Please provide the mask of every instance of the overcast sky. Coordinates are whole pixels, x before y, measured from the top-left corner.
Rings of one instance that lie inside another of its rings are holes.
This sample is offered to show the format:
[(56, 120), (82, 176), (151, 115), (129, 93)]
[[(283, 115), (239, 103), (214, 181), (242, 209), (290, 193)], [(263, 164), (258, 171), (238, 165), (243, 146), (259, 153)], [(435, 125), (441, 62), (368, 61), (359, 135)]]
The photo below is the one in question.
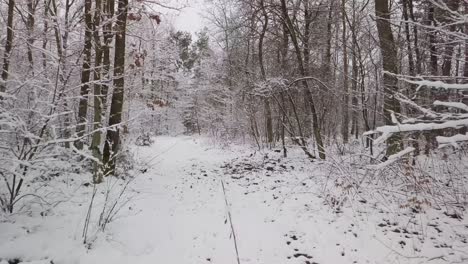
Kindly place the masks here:
[(171, 10), (161, 10), (169, 19), (173, 21), (174, 25), (177, 30), (187, 31), (193, 34), (201, 30), (204, 26), (203, 11), (204, 13), (206, 3), (204, 3), (204, 0), (170, 0), (165, 2), (170, 4), (175, 7), (186, 6), (179, 12)]
[(176, 18), (175, 23), (175, 27), (180, 30), (188, 31), (194, 33), (201, 30), (204, 27), (203, 22), (202, 13), (204, 10), (203, 0), (194, 0), (188, 1), (191, 7), (184, 8), (180, 15)]

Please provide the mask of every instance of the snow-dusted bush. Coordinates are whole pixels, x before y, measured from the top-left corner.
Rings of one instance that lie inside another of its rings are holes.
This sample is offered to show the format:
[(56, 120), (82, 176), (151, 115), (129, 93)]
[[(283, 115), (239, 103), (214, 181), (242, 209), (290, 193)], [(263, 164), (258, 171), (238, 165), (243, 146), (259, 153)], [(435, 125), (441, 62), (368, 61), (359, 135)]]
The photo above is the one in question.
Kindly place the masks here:
[[(338, 210), (346, 203), (375, 203), (377, 207), (385, 206), (386, 209), (408, 211), (413, 213), (422, 212), (430, 208), (442, 210), (448, 215), (460, 217), (468, 204), (468, 178), (468, 167), (464, 164), (468, 163), (468, 158), (464, 155), (451, 154), (452, 159), (448, 159), (446, 153), (438, 152), (430, 156), (421, 156), (416, 158), (416, 162), (412, 164), (414, 159), (407, 154), (383, 162), (365, 154), (357, 155), (338, 156), (328, 163), (328, 179), (323, 187), (324, 195), (329, 205)], [(369, 160), (374, 164), (369, 165)]]
[[(60, 158), (67, 157), (71, 163), (77, 155), (73, 154), (73, 143), (78, 139), (71, 136), (70, 111), (63, 105), (67, 98), (58, 90), (52, 86), (40, 83), (41, 79), (25, 84), (18, 84), (17, 92), (9, 95), (0, 100), (0, 205), (3, 211), (13, 212), (15, 205), (24, 198), (33, 195), (29, 193), (23, 193), (23, 187), (38, 177), (47, 179), (53, 176), (49, 173), (53, 171), (60, 173), (57, 167), (61, 163)], [(20, 89), (24, 85), (29, 89)]]

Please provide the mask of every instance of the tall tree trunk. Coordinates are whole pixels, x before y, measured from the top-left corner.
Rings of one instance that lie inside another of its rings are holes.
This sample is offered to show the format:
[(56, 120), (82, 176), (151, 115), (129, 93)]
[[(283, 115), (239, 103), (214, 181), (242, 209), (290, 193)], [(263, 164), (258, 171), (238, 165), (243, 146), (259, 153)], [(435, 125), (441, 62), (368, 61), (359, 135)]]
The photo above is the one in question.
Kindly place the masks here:
[[(102, 76), (105, 80), (102, 84), (102, 103), (104, 107), (107, 105), (107, 99), (109, 88), (108, 82), (109, 83), (111, 79), (110, 73), (111, 61), (110, 48), (112, 44), (114, 35), (113, 30), (113, 20), (115, 5), (114, 0), (104, 0), (104, 6), (105, 20), (103, 26), (104, 44), (102, 48), (103, 55), (103, 59)], [(103, 115), (106, 111), (106, 108), (104, 108)]]
[(333, 36), (332, 31), (333, 22), (332, 24), (333, 15), (333, 11), (334, 1), (332, 0), (329, 4), (328, 16), (327, 21), (327, 39), (326, 44), (325, 59), (322, 63), (323, 72), (323, 76), (327, 76), (328, 81), (326, 83), (330, 83), (333, 76), (331, 72), (332, 58), (332, 40)]
[(43, 22), (42, 41), (42, 63), (43, 71), (47, 74), (46, 70), (47, 68), (47, 57), (46, 50), (48, 42), (47, 35), (47, 34), (49, 27), (49, 16), (50, 0), (44, 0), (44, 15)]
[(403, 16), (405, 20), (405, 33), (407, 45), (408, 64), (409, 66), (409, 73), (411, 76), (415, 76), (415, 69), (413, 53), (411, 38), (410, 26), (409, 17), (408, 4), (408, 0), (403, 0)]
[[(282, 22), (282, 32), (281, 59), (280, 63), (281, 67), (281, 73), (284, 74), (287, 68), (287, 60), (289, 44), (289, 39), (287, 27), (284, 22), (283, 24)], [(287, 158), (287, 150), (285, 142), (285, 126), (287, 111), (286, 102), (284, 94), (286, 92), (282, 91), (280, 95), (281, 97), (281, 102), (284, 107), (281, 109), (283, 109), (282, 114), (282, 125), (281, 136), (283, 151), (283, 156)]]
[[(310, 60), (311, 60), (310, 55), (310, 39), (311, 29), (310, 29), (312, 21), (312, 14), (310, 6), (310, 1), (298, 1), (298, 8), (293, 10), (300, 10), (299, 4), (303, 3), (304, 20), (303, 33), (297, 35), (302, 42), (303, 64), (305, 69), (306, 75), (309, 75), (311, 71), (310, 70), (311, 65)], [(311, 115), (305, 115), (304, 120), (303, 130), (305, 138), (312, 138), (313, 132), (313, 119)], [(310, 109), (310, 102), (309, 98), (303, 96), (304, 109)], [(318, 127), (320, 127), (320, 121), (318, 121)], [(317, 121), (319, 115), (317, 112)]]
[(358, 46), (357, 34), (356, 31), (357, 27), (356, 16), (356, 9), (355, 0), (353, 0), (353, 15), (351, 27), (352, 39), (352, 80), (352, 110), (352, 119), (351, 117), (352, 122), (353, 134), (355, 135), (355, 139), (359, 139), (359, 133), (358, 108), (358, 87), (359, 73), (358, 58), (360, 50)]
[(27, 4), (28, 14), (26, 25), (28, 33), (27, 44), (27, 54), (31, 73), (34, 77), (34, 63), (32, 47), (34, 43), (34, 35), (35, 15), (35, 10), (36, 4), (35, 6), (34, 0), (28, 0)]
[[(464, 74), (463, 76), (468, 78), (468, 39), (466, 39), (465, 42), (465, 55), (464, 70)], [(464, 4), (464, 12), (465, 16), (468, 16), (468, 1), (465, 1)], [(468, 23), (465, 23), (464, 29), (464, 33), (468, 35)], [(468, 98), (465, 99), (468, 101)], [(466, 95), (466, 92), (465, 93)]]
[[(300, 72), (303, 77), (307, 77), (308, 73), (305, 66), (298, 40), (295, 30), (295, 28), (288, 13), (287, 5), (286, 4), (286, 0), (281, 0), (281, 11), (289, 32), (295, 51), (297, 59)], [(309, 102), (310, 110), (312, 115), (314, 135), (317, 143), (320, 158), (325, 159), (326, 157), (320, 129), (318, 121), (318, 116), (316, 111), (315, 104), (311, 91), (309, 89), (309, 85), (307, 81), (303, 79), (302, 84), (304, 89), (304, 93), (305, 97)]]
[[(86, 128), (87, 122), (87, 118), (88, 100), (90, 88), (91, 63), (92, 47), (93, 30), (92, 11), (92, 0), (85, 0), (84, 7), (84, 15), (85, 29), (84, 44), (83, 59), (81, 77), (81, 84), (79, 106), (78, 116), (77, 135), (80, 138), (84, 136)], [(75, 142), (75, 147), (80, 150), (83, 149), (83, 143), (84, 139), (81, 139)]]
[[(428, 22), (430, 27), (433, 28), (428, 30), (430, 61), (430, 73), (433, 77), (437, 77), (439, 75), (438, 70), (438, 58), (436, 42), (436, 25), (437, 27), (435, 16), (435, 8), (433, 3), (429, 3), (428, 16)], [(433, 145), (435, 138), (433, 131), (424, 132), (424, 137), (426, 142), (425, 149), (425, 154), (428, 155), (433, 147)], [(427, 91), (423, 95), (423, 104), (427, 105), (431, 105), (433, 100), (433, 91), (431, 87), (428, 87)]]
[(8, 2), (8, 6), (7, 29), (7, 34), (4, 48), (3, 63), (1, 76), (0, 89), (0, 93), (2, 93), (6, 92), (6, 83), (8, 79), (9, 76), (10, 58), (13, 45), (14, 32), (13, 27), (13, 21), (15, 2), (14, 0), (9, 0)]
[[(261, 71), (262, 79), (264, 81), (266, 81), (266, 72), (264, 64), (263, 51), (263, 47), (264, 39), (268, 26), (269, 18), (264, 5), (264, 0), (260, 0), (261, 7), (264, 20), (262, 30), (259, 37), (258, 51), (259, 63)], [(266, 124), (265, 129), (266, 127), (266, 132), (267, 140), (269, 147), (272, 147), (273, 141), (274, 141), (272, 119), (272, 115), (270, 103), (268, 96), (264, 100), (264, 104)]]
[[(468, 78), (468, 39), (466, 39), (465, 42), (465, 48), (464, 69), (463, 76), (467, 78)], [(468, 91), (464, 90), (466, 91), (462, 91), (462, 95), (463, 95), (462, 99), (462, 103), (467, 104), (468, 106)], [(464, 13), (466, 17), (468, 14), (468, 1), (465, 1), (464, 4)], [(465, 34), (468, 34), (468, 23), (465, 23), (465, 25), (463, 29)], [(466, 134), (468, 132), (468, 128), (465, 127), (461, 132), (462, 134)]]
[[(421, 67), (420, 69), (419, 53), (418, 55), (419, 50), (417, 46), (416, 47), (418, 38), (416, 26), (413, 25), (414, 29), (413, 31), (415, 40), (413, 44), (415, 45), (416, 57), (416, 63), (414, 60), (413, 48), (412, 46), (410, 24), (410, 15), (413, 21), (414, 17), (412, 5), (412, 0), (402, 0), (403, 8), (403, 16), (405, 20), (405, 32), (407, 48), (408, 62), (409, 72), (410, 76), (415, 76), (420, 73)], [(413, 136), (412, 144), (415, 149), (414, 156), (418, 156), (420, 154), (420, 150), (418, 138), (419, 138), (419, 133), (414, 133)], [(409, 90), (406, 91), (406, 96), (410, 97), (412, 92), (417, 90), (417, 85), (409, 85)], [(414, 112), (410, 109), (407, 109), (409, 115), (412, 116)]]
[(119, 154), (120, 146), (120, 127), (122, 120), (122, 114), (124, 99), (124, 89), (125, 81), (124, 77), (125, 63), (125, 53), (126, 47), (125, 43), (126, 39), (126, 25), (128, 9), (128, 0), (118, 0), (118, 10), (115, 30), (116, 30), (115, 42), (114, 65), (114, 79), (113, 83), (114, 87), (111, 104), (109, 123), (110, 128), (107, 132), (105, 145), (104, 146), (103, 161), (105, 165), (105, 169), (106, 175), (112, 174), (115, 172), (116, 158)]
[[(448, 37), (447, 35), (447, 42), (445, 45), (445, 51), (444, 58), (442, 66), (442, 72), (443, 76), (451, 76), (452, 66), (452, 62), (454, 51), (454, 49), (456, 45), (453, 41), (453, 37), (449, 35)], [(445, 13), (444, 18), (444, 22), (447, 24), (451, 24), (449, 27), (449, 31), (454, 33), (457, 29), (457, 25), (453, 24), (450, 11), (457, 11), (460, 3), (459, 0), (447, 0), (447, 7), (451, 10), (446, 10)]]
[[(91, 148), (92, 153), (94, 158), (102, 162), (102, 156), (100, 147), (101, 145), (101, 136), (102, 132), (100, 130), (102, 127), (103, 101), (103, 98), (101, 82), (101, 70), (103, 55), (100, 34), (100, 25), (102, 13), (102, 4), (101, 0), (95, 0), (96, 5), (94, 15), (93, 32), (95, 47), (95, 62), (93, 74), (94, 88), (94, 132), (92, 137)], [(96, 184), (102, 182), (103, 178), (102, 172), (103, 174), (102, 168), (98, 162), (94, 162), (94, 175), (93, 180)]]
[[(65, 111), (69, 111), (68, 103), (65, 97), (65, 91), (68, 77), (66, 72), (67, 42), (68, 41), (67, 34), (62, 34), (60, 28), (60, 24), (58, 20), (58, 6), (56, 0), (50, 0), (51, 7), (49, 10), (52, 19), (58, 59), (58, 79), (60, 83), (61, 87), (59, 93), (59, 97), (63, 99), (62, 104)], [(65, 114), (63, 123), (63, 127), (62, 131), (63, 137), (67, 139), (71, 138), (71, 134), (70, 130), (72, 121), (71, 114)], [(66, 1), (64, 18), (67, 22), (71, 6), (68, 0)], [(70, 148), (70, 144), (68, 141), (64, 143), (65, 148)], [(67, 31), (69, 23), (65, 22), (65, 31)]]
[(343, 101), (342, 114), (343, 118), (342, 123), (342, 137), (345, 144), (349, 142), (349, 95), (348, 78), (349, 64), (348, 59), (347, 42), (346, 35), (347, 37), (346, 28), (347, 30), (346, 21), (346, 0), (342, 0), (341, 6), (342, 10), (342, 34), (343, 56)]
[[(400, 113), (400, 106), (399, 101), (395, 99), (394, 94), (399, 92), (397, 79), (393, 74), (399, 74), (397, 64), (397, 47), (392, 32), (390, 20), (389, 0), (375, 0), (375, 11), (377, 19), (377, 25), (384, 72), (383, 76), (384, 92), (384, 114), (386, 125), (393, 125), (391, 116), (392, 112), (396, 114)], [(397, 153), (401, 148), (400, 138), (396, 136), (393, 136), (387, 140), (388, 147), (387, 148), (387, 155), (391, 155)]]
[[(430, 29), (429, 33), (430, 63), (430, 69), (431, 75), (436, 76), (438, 75), (438, 60), (436, 42), (436, 30), (434, 29)], [(435, 11), (435, 9), (432, 3), (431, 2), (428, 12), (428, 19), (431, 27), (434, 28), (437, 26), (434, 15)]]
[[(415, 64), (416, 69), (415, 69), (417, 74), (421, 74), (422, 72), (422, 63), (421, 54), (419, 46), (419, 37), (418, 28), (417, 26), (413, 26), (414, 47), (416, 59), (416, 63)], [(415, 23), (416, 21), (414, 13), (414, 9), (413, 0), (404, 0), (407, 4), (410, 17), (412, 22)]]

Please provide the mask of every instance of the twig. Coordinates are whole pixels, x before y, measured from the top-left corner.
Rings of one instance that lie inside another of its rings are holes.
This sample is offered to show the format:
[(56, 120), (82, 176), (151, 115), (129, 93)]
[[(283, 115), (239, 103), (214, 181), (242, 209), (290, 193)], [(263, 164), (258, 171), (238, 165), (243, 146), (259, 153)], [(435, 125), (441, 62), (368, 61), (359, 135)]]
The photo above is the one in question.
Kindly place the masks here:
[(237, 264), (241, 264), (239, 254), (238, 248), (236, 235), (233, 224), (230, 208), (228, 201), (224, 183), (224, 182), (221, 178), (221, 184), (223, 192), (227, 211), (230, 224), (231, 231), (233, 236), (234, 245), (237, 259)]
[(95, 196), (97, 192), (96, 184), (94, 184), (93, 187), (93, 192), (89, 207), (88, 206), (87, 216), (86, 214), (85, 224), (83, 230), (82, 236), (84, 240), (83, 241), (84, 244), (88, 243), (87, 242), (87, 233), (88, 231), (91, 214), (92, 209)]

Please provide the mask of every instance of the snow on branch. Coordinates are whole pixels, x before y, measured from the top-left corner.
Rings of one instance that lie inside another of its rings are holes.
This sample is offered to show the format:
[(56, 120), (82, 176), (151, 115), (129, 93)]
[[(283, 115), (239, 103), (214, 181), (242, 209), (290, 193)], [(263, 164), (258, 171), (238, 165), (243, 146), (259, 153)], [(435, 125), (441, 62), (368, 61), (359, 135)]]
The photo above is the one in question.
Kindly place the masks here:
[(438, 143), (440, 148), (442, 148), (446, 146), (452, 146), (456, 148), (459, 148), (459, 143), (462, 142), (467, 142), (468, 140), (468, 133), (464, 135), (463, 134), (459, 134), (449, 137), (437, 136), (436, 139)]
[(468, 84), (464, 84), (448, 83), (441, 81), (420, 80), (413, 80), (401, 78), (398, 78), (401, 80), (411, 84), (418, 85), (419, 87), (428, 86), (426, 87), (440, 88), (448, 90), (450, 89), (461, 90), (468, 90)]
[(409, 147), (395, 154), (388, 157), (388, 158), (389, 159), (384, 162), (377, 165), (374, 165), (370, 166), (371, 168), (376, 169), (382, 169), (400, 160), (406, 155), (411, 153), (415, 151), (415, 148), (411, 147)]
[(287, 87), (287, 80), (282, 78), (268, 78), (267, 80), (258, 82), (254, 86), (253, 92), (252, 94), (257, 96), (266, 97), (270, 97), (272, 93), (285, 91)]
[(451, 120), (440, 123), (427, 123), (405, 124), (401, 124), (393, 126), (385, 126), (379, 127), (375, 130), (364, 133), (364, 135), (370, 135), (380, 133), (383, 134), (373, 142), (378, 144), (384, 142), (394, 134), (396, 133), (407, 132), (429, 131), (434, 130), (439, 130), (443, 129), (452, 128), (458, 129), (464, 127), (468, 127), (468, 119), (462, 119), (460, 120)]
[(465, 104), (460, 102), (451, 102), (435, 101), (434, 104), (436, 106), (442, 106), (459, 109), (464, 111), (467, 112), (468, 112), (468, 105)]
[[(389, 139), (393, 134), (405, 132), (416, 132), (437, 130), (441, 130), (450, 128), (459, 129), (464, 127), (468, 127), (468, 117), (466, 114), (450, 113), (443, 113), (445, 114), (438, 113), (420, 106), (402, 94), (398, 93), (394, 97), (401, 102), (410, 106), (422, 112), (425, 116), (430, 118), (430, 120), (423, 118), (414, 118), (405, 120), (401, 123), (395, 122), (395, 117), (392, 115), (392, 120), (395, 125), (388, 125), (379, 127), (373, 131), (369, 131), (363, 134), (366, 136), (377, 134), (382, 134), (374, 142), (378, 144), (382, 143)], [(438, 137), (438, 141), (441, 147), (452, 145), (458, 147), (457, 142), (468, 141), (466, 139), (466, 135), (456, 135), (452, 137)], [(450, 102), (436, 101), (432, 104), (436, 106), (442, 106), (456, 109), (468, 112), (468, 107), (466, 104), (459, 102)]]
[(402, 103), (406, 104), (419, 111), (425, 115), (431, 118), (437, 118), (438, 114), (430, 109), (425, 108), (419, 105), (404, 95), (400, 93), (396, 93), (398, 94), (395, 94), (395, 98)]
[(448, 90), (452, 89), (453, 90), (468, 90), (468, 83), (461, 84), (457, 83), (451, 83), (440, 81), (434, 81), (425, 79), (421, 76), (415, 76), (417, 77), (410, 76), (406, 76), (400, 75), (386, 71), (384, 71), (384, 74), (390, 75), (395, 77), (399, 80), (410, 84), (416, 85), (418, 86), (417, 90), (425, 86), (428, 87), (436, 88), (440, 88)]

